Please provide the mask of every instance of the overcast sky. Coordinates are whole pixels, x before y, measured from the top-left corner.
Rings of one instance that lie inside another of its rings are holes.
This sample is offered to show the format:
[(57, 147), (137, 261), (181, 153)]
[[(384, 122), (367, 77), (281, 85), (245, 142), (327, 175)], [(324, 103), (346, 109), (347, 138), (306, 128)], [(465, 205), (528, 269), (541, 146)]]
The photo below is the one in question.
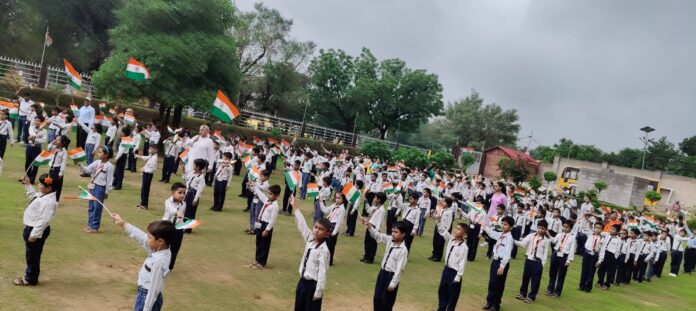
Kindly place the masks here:
[[(337, 48), (357, 56), (363, 46), (368, 47), (378, 59), (401, 58), (412, 68), (421, 68), (438, 75), (444, 90), (445, 104), (466, 96), (475, 88), (489, 104), (494, 102), (506, 109), (517, 108), (522, 129), (519, 136), (524, 138), (531, 132), (540, 144), (551, 145), (564, 136), (582, 144), (594, 144), (606, 151), (614, 151), (626, 146), (641, 147), (639, 128), (649, 125), (657, 129), (652, 136), (666, 136), (676, 144), (686, 137), (696, 135), (696, 21), (693, 17), (696, 7), (695, 1), (505, 1), (331, 0), (263, 1), (267, 6), (278, 9), (285, 17), (295, 20), (292, 34), (296, 39), (314, 41), (322, 49)], [(237, 7), (244, 11), (253, 9), (253, 2), (237, 0)], [(518, 143), (526, 146), (527, 139)]]

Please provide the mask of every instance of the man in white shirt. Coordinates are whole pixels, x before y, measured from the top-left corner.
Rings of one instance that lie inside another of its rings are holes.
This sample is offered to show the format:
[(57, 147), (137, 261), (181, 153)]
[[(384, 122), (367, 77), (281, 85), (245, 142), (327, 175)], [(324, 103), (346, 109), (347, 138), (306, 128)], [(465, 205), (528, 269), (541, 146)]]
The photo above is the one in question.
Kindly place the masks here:
[[(78, 114), (78, 123), (83, 124), (88, 128), (93, 124), (95, 117), (95, 109), (91, 106), (91, 102), (89, 100), (85, 100), (82, 107), (80, 107)], [(76, 138), (77, 136), (76, 145), (77, 147), (81, 147), (84, 149), (88, 133), (81, 127), (77, 127), (77, 131)]]
[(22, 95), (22, 96), (18, 98), (19, 104), (19, 110), (18, 112), (19, 116), (17, 120), (18, 124), (16, 137), (16, 141), (23, 141), (26, 145), (28, 142), (28, 135), (30, 124), (32, 120), (27, 120), (28, 115), (32, 112), (31, 107), (35, 104), (33, 100), (31, 100), (29, 92)]
[(206, 125), (202, 125), (199, 130), (199, 135), (194, 136), (186, 142), (186, 146), (190, 148), (188, 155), (189, 160), (186, 166), (186, 174), (192, 173), (194, 167), (193, 162), (197, 159), (203, 159), (207, 161), (208, 167), (208, 171), (212, 171), (213, 165), (216, 159), (216, 153), (213, 140), (210, 137), (210, 128)]

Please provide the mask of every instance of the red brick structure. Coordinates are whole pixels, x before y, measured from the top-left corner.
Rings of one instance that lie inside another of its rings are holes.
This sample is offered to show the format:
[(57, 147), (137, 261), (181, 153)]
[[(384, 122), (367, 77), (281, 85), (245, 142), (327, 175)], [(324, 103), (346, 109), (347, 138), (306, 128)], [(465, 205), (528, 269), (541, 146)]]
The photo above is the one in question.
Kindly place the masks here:
[(529, 171), (529, 178), (537, 175), (540, 165), (540, 161), (536, 160), (529, 155), (523, 152), (506, 147), (500, 146), (487, 149), (483, 152), (482, 162), (479, 171), (480, 174), (486, 177), (499, 177), (501, 173), (497, 163), (503, 158), (507, 158), (515, 161), (522, 160)]

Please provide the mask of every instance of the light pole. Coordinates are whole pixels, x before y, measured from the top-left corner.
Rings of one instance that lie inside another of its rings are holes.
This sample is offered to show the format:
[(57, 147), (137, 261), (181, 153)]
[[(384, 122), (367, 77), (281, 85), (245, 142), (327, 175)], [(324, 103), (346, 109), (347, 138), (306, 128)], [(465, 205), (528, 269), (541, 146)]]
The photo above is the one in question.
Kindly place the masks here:
[(309, 100), (307, 100), (306, 103), (303, 115), (302, 123), (300, 133), (300, 137), (304, 137), (305, 130), (306, 124), (306, 115), (309, 104)]
[(656, 129), (649, 127), (651, 126), (646, 126), (640, 129), (640, 130), (644, 132), (644, 137), (641, 138), (644, 144), (643, 154), (641, 170), (644, 170), (645, 165), (645, 161), (647, 149), (648, 144), (650, 141), (648, 137), (650, 132), (654, 131)]
[(569, 148), (567, 157), (569, 160), (572, 148), (573, 146), (574, 148), (574, 144), (571, 144)]

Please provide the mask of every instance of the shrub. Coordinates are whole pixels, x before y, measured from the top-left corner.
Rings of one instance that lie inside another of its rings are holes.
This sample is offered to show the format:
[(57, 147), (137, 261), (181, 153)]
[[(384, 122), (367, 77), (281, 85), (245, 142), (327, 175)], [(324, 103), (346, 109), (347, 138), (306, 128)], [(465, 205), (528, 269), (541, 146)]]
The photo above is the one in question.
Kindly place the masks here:
[(430, 162), (434, 164), (439, 168), (442, 169), (447, 170), (454, 167), (454, 159), (452, 155), (448, 152), (444, 151), (438, 151), (434, 153), (433, 153), (430, 158)]
[(535, 191), (539, 189), (542, 185), (541, 181), (535, 176), (533, 176), (528, 183), (530, 188), (535, 190)]
[(393, 156), (393, 160), (399, 162), (403, 162), (409, 167), (413, 168), (417, 167), (420, 168), (424, 168), (428, 163), (428, 159), (426, 155), (422, 152), (416, 149), (403, 148), (399, 148), (394, 152)]
[(372, 159), (379, 159), (383, 161), (391, 161), (393, 157), (392, 151), (386, 144), (379, 142), (371, 142), (364, 145), (360, 148), (361, 153), (362, 153), (366, 156), (370, 157)]

